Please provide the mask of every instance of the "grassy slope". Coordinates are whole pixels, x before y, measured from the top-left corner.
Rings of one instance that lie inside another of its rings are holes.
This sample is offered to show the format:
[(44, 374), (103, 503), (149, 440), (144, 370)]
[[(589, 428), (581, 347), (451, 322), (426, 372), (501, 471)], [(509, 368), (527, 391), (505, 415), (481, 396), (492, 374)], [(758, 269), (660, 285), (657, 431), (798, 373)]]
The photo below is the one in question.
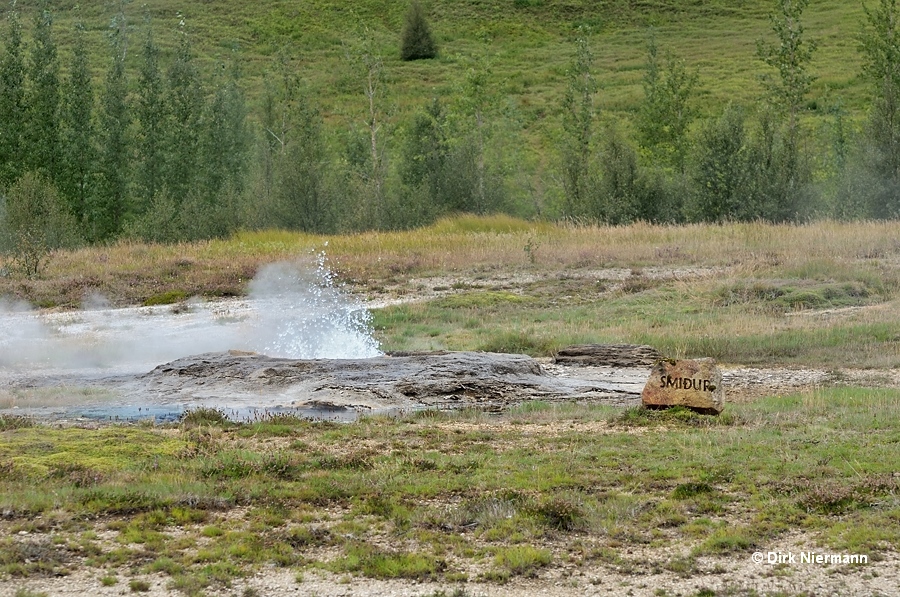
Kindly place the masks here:
[[(593, 42), (600, 85), (599, 107), (621, 117), (634, 110), (643, 95), (640, 87), (647, 26), (655, 26), (661, 48), (671, 50), (700, 72), (699, 106), (704, 113), (716, 113), (727, 101), (754, 102), (762, 94), (758, 79), (765, 69), (755, 57), (756, 40), (771, 34), (766, 16), (772, 3), (762, 0), (727, 1), (723, 0), (637, 2), (572, 0), (432, 0), (428, 10), (442, 52), (438, 60), (404, 63), (399, 60), (397, 45), (406, 3), (381, 0), (285, 2), (252, 2), (244, 0), (216, 3), (151, 0), (145, 3), (161, 44), (170, 50), (176, 44), (179, 15), (183, 15), (200, 57), (209, 66), (230, 56), (239, 47), (251, 97), (259, 96), (261, 78), (278, 50), (284, 49), (332, 122), (358, 121), (363, 102), (360, 77), (347, 62), (345, 48), (353, 43), (361, 22), (370, 28), (384, 57), (389, 84), (389, 98), (395, 117), (437, 95), (451, 94), (475, 56), (488, 56), (494, 90), (539, 147), (555, 134), (575, 26), (583, 23), (596, 31)], [(864, 83), (858, 77), (861, 63), (856, 40), (862, 16), (862, 6), (854, 0), (813, 0), (805, 15), (807, 35), (820, 44), (810, 70), (819, 77), (811, 91), (821, 113), (838, 98), (856, 115), (863, 113), (867, 95)], [(57, 10), (57, 31), (63, 46), (69, 43), (75, 18), (87, 22), (98, 79), (104, 63), (103, 33), (111, 17), (108, 3), (95, 1), (75, 5), (67, 2)], [(137, 60), (144, 10), (130, 5), (130, 22), (133, 26), (131, 60)]]

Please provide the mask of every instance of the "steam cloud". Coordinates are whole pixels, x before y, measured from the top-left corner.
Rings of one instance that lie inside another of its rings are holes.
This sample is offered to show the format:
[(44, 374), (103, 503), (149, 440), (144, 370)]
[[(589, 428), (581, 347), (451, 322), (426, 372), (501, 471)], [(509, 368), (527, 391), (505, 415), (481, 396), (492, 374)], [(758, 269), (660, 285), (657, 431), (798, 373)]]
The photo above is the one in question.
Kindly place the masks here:
[(367, 358), (381, 354), (378, 344), (371, 335), (370, 315), (362, 302), (340, 290), (325, 263), (324, 254), (314, 261), (278, 263), (263, 267), (251, 283), (249, 300), (188, 304), (187, 308), (175, 309), (171, 306), (111, 309), (105, 297), (95, 294), (84, 297), (83, 311), (43, 314), (34, 311), (25, 303), (0, 300), (0, 367), (21, 370), (39, 368), (113, 368), (143, 370), (187, 355), (232, 349), (248, 350), (288, 358)]
[(268, 355), (292, 358), (366, 358), (381, 355), (378, 344), (371, 335), (371, 316), (362, 303), (343, 292), (335, 285), (333, 275), (324, 262), (324, 255), (319, 255), (315, 268), (300, 267), (295, 263), (284, 262), (269, 265), (260, 270), (250, 285), (251, 300), (258, 310), (259, 316), (254, 328), (252, 349)]

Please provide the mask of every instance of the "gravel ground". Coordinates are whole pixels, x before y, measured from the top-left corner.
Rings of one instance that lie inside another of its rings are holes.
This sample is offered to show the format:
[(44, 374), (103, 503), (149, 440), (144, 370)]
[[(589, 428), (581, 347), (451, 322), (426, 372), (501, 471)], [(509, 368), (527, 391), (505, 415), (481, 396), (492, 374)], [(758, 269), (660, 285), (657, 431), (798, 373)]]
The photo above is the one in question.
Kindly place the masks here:
[[(471, 597), (512, 597), (531, 596), (564, 597), (627, 595), (638, 597), (668, 595), (692, 596), (704, 589), (736, 595), (823, 595), (849, 597), (893, 597), (900, 594), (900, 558), (896, 553), (879, 561), (856, 565), (800, 563), (801, 552), (832, 553), (818, 548), (808, 537), (793, 534), (765, 547), (766, 551), (795, 555), (794, 564), (755, 563), (751, 554), (727, 557), (699, 558), (699, 572), (686, 579), (672, 572), (644, 573), (621, 572), (606, 566), (593, 568), (562, 565), (548, 570), (533, 579), (514, 579), (504, 586), (476, 582), (455, 584), (393, 580), (377, 580), (337, 575), (316, 571), (304, 571), (299, 582), (295, 571), (273, 569), (234, 582), (231, 588), (208, 593), (238, 597), (255, 595), (269, 597), (289, 596), (330, 597), (432, 597), (457, 595)], [(169, 578), (161, 574), (119, 578), (118, 583), (109, 587), (102, 586), (99, 579), (104, 573), (98, 570), (80, 569), (68, 577), (24, 580), (5, 580), (0, 583), (0, 597), (14, 597), (21, 588), (55, 597), (102, 596), (141, 594), (155, 597), (181, 594), (166, 588)], [(678, 548), (633, 549), (627, 558), (643, 564), (637, 568), (646, 570), (648, 562), (661, 561), (678, 554)], [(137, 593), (130, 591), (129, 580), (145, 580), (150, 586), (149, 592)]]

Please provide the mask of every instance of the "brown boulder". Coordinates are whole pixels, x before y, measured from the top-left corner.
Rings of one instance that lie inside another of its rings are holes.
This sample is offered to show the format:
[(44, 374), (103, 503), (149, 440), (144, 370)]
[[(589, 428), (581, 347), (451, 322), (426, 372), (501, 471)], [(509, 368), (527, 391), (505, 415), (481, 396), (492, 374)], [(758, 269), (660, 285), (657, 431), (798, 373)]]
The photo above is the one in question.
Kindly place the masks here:
[(697, 360), (660, 360), (652, 368), (649, 379), (642, 392), (642, 404), (649, 408), (665, 408), (675, 406), (683, 406), (704, 414), (719, 414), (724, 408), (724, 393), (721, 373), (713, 359), (699, 359)]

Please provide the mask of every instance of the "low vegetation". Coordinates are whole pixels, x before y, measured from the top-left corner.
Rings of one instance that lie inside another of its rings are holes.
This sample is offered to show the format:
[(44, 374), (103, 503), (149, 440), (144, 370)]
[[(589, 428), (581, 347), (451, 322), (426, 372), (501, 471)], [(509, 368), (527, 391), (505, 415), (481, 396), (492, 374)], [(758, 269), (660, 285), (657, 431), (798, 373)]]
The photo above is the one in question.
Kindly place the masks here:
[(891, 553), (900, 540), (898, 486), (893, 456), (900, 426), (900, 395), (897, 391), (844, 388), (765, 398), (750, 404), (729, 405), (727, 420), (681, 411), (643, 413), (590, 405), (541, 403), (493, 416), (475, 412), (441, 413), (430, 411), (399, 418), (364, 418), (348, 425), (281, 417), (234, 424), (207, 412), (189, 413), (181, 426), (144, 425), (95, 429), (11, 426), (0, 432), (0, 530), (0, 576), (25, 587), (30, 579), (91, 569), (102, 586), (122, 584), (137, 592), (148, 590), (148, 574), (162, 574), (170, 588), (188, 595), (215, 594), (257, 571), (272, 568), (295, 570), (300, 581), (321, 571), (388, 579), (506, 582), (549, 574), (562, 565), (572, 582), (586, 584), (599, 566), (631, 585), (648, 573), (701, 578), (786, 536), (800, 533), (821, 548), (868, 555), (873, 562)]
[[(369, 417), (347, 424), (309, 421), (281, 414), (237, 423), (215, 408), (191, 411), (176, 425), (110, 425), (98, 429), (57, 428), (27, 417), (0, 414), (0, 582), (27, 592), (33, 579), (88, 571), (100, 586), (138, 594), (163, 583), (184, 595), (219, 594), (228, 587), (254, 594), (248, 579), (257, 571), (282, 571), (302, 583), (319, 575), (442, 582), (450, 594), (466, 594), (463, 582), (514, 583), (565, 576), (586, 587), (598, 570), (631, 587), (649, 575), (702, 581), (747, 560), (751, 552), (800, 535), (805, 545), (880, 558), (895, 557), (900, 509), (894, 453), (900, 437), (899, 391), (848, 387), (839, 370), (846, 367), (895, 368), (900, 362), (897, 333), (900, 233), (895, 222), (657, 226), (645, 224), (611, 227), (538, 224), (499, 216), (447, 218), (424, 230), (324, 236), (282, 232), (245, 232), (226, 240), (168, 246), (125, 243), (54, 253), (43, 276), (26, 280), (0, 277), (0, 293), (46, 306), (77, 306), (89, 295), (105, 293), (113, 304), (164, 304), (194, 296), (242, 295), (259, 265), (275, 260), (306, 258), (323, 249), (346, 289), (379, 299), (419, 299), (374, 310), (376, 331), (386, 349), (450, 348), (508, 350), (547, 356), (564, 344), (589, 341), (648, 342), (670, 355), (709, 356), (740, 363), (835, 367), (834, 386), (729, 405), (721, 416), (709, 417), (681, 409), (650, 411), (585, 404), (526, 403), (502, 413), (422, 411), (397, 418)], [(857, 566), (846, 566), (841, 574), (862, 574)]]
[(430, 228), (404, 232), (327, 236), (282, 232), (245, 232), (230, 239), (167, 246), (127, 243), (55, 253), (43, 278), (28, 280), (0, 277), (0, 295), (45, 307), (77, 307), (101, 294), (115, 305), (157, 305), (178, 303), (195, 296), (211, 299), (242, 295), (261, 264), (284, 259), (314, 260), (316, 251), (326, 250), (329, 264), (350, 292), (395, 304), (374, 310), (374, 328), (385, 350), (451, 349), (515, 352), (547, 357), (563, 346), (588, 342), (645, 342), (671, 356), (712, 356), (722, 361), (749, 364), (796, 364), (820, 367), (896, 367), (900, 361), (900, 340), (895, 332), (900, 284), (898, 224), (818, 222), (800, 226), (757, 223), (677, 227), (637, 224), (621, 228), (536, 224), (501, 216), (465, 217), (442, 220)]

